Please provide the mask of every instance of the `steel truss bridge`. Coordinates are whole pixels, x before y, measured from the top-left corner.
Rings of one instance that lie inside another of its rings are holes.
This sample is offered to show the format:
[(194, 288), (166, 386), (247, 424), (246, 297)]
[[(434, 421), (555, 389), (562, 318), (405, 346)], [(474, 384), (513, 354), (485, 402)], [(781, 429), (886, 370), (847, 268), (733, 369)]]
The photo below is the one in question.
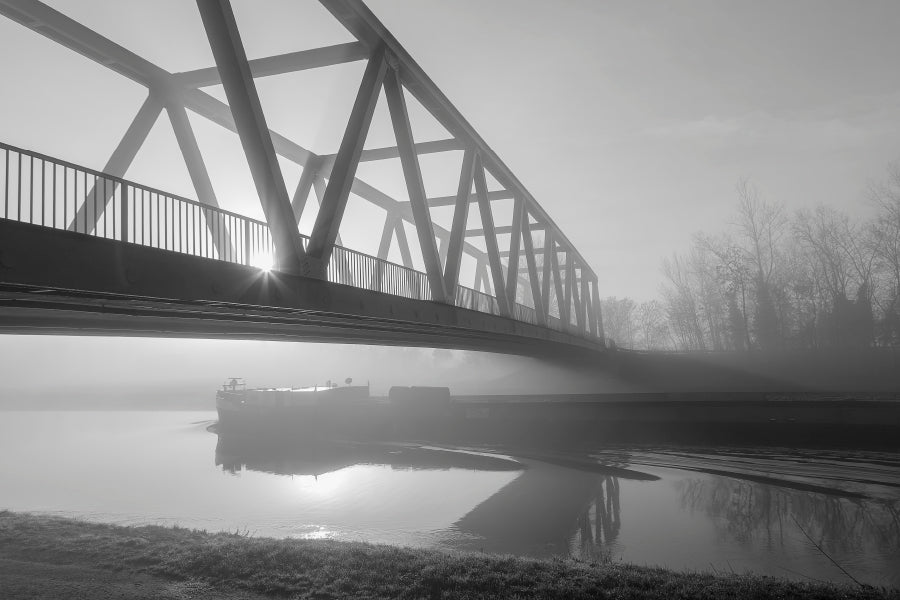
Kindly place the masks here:
[[(101, 171), (0, 142), (0, 177), (3, 183), (0, 223), (0, 332), (253, 338), (450, 347), (539, 355), (599, 353), (605, 349), (596, 275), (542, 207), (374, 15), (360, 0), (321, 0), (321, 4), (355, 38), (354, 42), (248, 60), (229, 1), (201, 0), (197, 3), (216, 66), (187, 72), (171, 73), (38, 0), (0, 0), (0, 14), (148, 89), (148, 95)], [(334, 155), (317, 154), (268, 127), (254, 79), (363, 60), (366, 66), (339, 149)], [(258, 221), (220, 208), (187, 109), (238, 135), (266, 218)], [(123, 178), (161, 112), (167, 113), (198, 199), (192, 200)], [(351, 192), (387, 212), (376, 257), (343, 246), (338, 233)], [(422, 154), (462, 152), (457, 194), (444, 197), (427, 197), (420, 165)], [(356, 176), (359, 162), (399, 159), (409, 201), (397, 200)], [(451, 139), (415, 143), (404, 88), (451, 134)], [(363, 149), (375, 107), (383, 90), (396, 139), (396, 146)], [(320, 205), (310, 236), (301, 235), (299, 224), (312, 190)], [(303, 168), (297, 188), (289, 194), (277, 155)], [(414, 270), (405, 223), (413, 225), (426, 271)], [(462, 255), (475, 259), (474, 286), (460, 284)], [(450, 229), (432, 223), (432, 208), (454, 207)], [(513, 200), (511, 222), (501, 224), (491, 203)], [(222, 83), (227, 105), (199, 88)], [(482, 228), (466, 229), (471, 205), (477, 206)], [(388, 262), (388, 252), (395, 240), (404, 264)], [(486, 173), (504, 188), (489, 192)], [(497, 237), (509, 235), (509, 247), (501, 250)], [(274, 269), (259, 268), (274, 260)]]

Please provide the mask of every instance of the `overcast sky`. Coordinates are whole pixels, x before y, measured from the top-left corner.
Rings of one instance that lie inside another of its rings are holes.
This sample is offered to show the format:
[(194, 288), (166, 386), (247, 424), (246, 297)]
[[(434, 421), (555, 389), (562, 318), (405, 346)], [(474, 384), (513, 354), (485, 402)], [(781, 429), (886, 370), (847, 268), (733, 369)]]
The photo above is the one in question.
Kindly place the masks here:
[[(371, 0), (367, 3), (555, 220), (599, 275), (601, 295), (655, 298), (661, 281), (660, 258), (687, 248), (693, 232), (722, 230), (733, 211), (735, 182), (744, 177), (754, 182), (765, 198), (796, 208), (820, 201), (863, 214), (867, 184), (883, 177), (888, 163), (900, 159), (900, 35), (900, 2), (799, 0), (655, 2), (576, 0)], [(0, 19), (0, 130), (4, 141), (101, 169), (146, 96), (145, 89), (9, 20)], [(186, 0), (54, 0), (47, 3), (172, 72), (210, 66), (213, 61), (194, 3)], [(269, 125), (317, 152), (335, 152), (364, 66), (360, 63), (257, 80)], [(239, 28), (251, 58), (350, 41), (350, 35), (314, 0), (235, 0)], [(204, 120), (190, 115), (222, 205), (252, 216), (262, 216), (237, 138)], [(196, 198), (165, 116), (161, 117), (126, 177)], [(371, 253), (380, 235), (382, 214), (353, 199), (342, 233), (347, 244)], [(431, 195), (454, 194), (460, 153), (422, 159), (427, 189)], [(367, 165), (360, 172), (386, 191), (405, 199), (397, 167)], [(367, 147), (392, 144), (390, 124), (383, 106), (379, 106)], [(444, 138), (442, 129), (412, 107), (417, 140)], [(299, 179), (299, 168), (283, 163), (289, 187)], [(437, 222), (448, 222), (449, 211), (438, 211)], [(315, 213), (310, 210), (301, 226), (309, 228)], [(220, 86), (205, 89), (223, 99)]]

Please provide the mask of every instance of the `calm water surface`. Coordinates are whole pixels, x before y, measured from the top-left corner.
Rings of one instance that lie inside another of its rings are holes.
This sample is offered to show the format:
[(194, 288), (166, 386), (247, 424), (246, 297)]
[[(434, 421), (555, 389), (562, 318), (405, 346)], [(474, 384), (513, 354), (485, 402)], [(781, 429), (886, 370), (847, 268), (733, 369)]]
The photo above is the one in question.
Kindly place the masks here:
[(163, 523), (280, 537), (325, 538), (542, 556), (559, 555), (609, 558), (640, 564), (729, 572), (749, 571), (792, 578), (849, 581), (825, 553), (860, 581), (900, 588), (900, 456), (891, 453), (628, 447), (600, 447), (579, 455), (555, 456), (506, 449), (503, 453), (409, 445), (331, 445), (271, 452), (221, 439), (206, 429), (216, 420), (214, 412), (1, 412), (0, 417), (0, 508), (58, 514), (121, 524)]

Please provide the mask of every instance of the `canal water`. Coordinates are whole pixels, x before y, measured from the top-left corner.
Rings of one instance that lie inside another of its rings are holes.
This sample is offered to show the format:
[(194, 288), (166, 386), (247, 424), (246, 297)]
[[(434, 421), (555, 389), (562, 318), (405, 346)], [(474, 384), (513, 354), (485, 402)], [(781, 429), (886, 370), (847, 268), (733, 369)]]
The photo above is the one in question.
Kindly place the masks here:
[(863, 583), (900, 588), (900, 454), (862, 451), (803, 451), (781, 448), (770, 449), (598, 446), (564, 454), (517, 448), (470, 448), (400, 444), (368, 445), (341, 443), (273, 450), (222, 439), (214, 432), (214, 412), (127, 412), (0, 412), (0, 509), (63, 515), (119, 524), (165, 524), (279, 537), (324, 538), (533, 556), (573, 556), (592, 561), (613, 561), (725, 573), (749, 571), (799, 580), (851, 581), (845, 571)]

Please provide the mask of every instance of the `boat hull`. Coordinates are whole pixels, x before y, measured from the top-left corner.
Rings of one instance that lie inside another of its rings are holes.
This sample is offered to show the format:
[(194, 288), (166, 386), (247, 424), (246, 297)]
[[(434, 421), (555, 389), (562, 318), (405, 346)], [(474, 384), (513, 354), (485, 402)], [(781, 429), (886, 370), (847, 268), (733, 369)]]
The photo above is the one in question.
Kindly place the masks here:
[(320, 439), (337, 435), (357, 435), (368, 430), (376, 430), (379, 421), (384, 421), (384, 413), (369, 396), (368, 386), (345, 386), (317, 391), (267, 390), (220, 390), (217, 394), (217, 409), (219, 420), (219, 431), (226, 434), (295, 439)]

